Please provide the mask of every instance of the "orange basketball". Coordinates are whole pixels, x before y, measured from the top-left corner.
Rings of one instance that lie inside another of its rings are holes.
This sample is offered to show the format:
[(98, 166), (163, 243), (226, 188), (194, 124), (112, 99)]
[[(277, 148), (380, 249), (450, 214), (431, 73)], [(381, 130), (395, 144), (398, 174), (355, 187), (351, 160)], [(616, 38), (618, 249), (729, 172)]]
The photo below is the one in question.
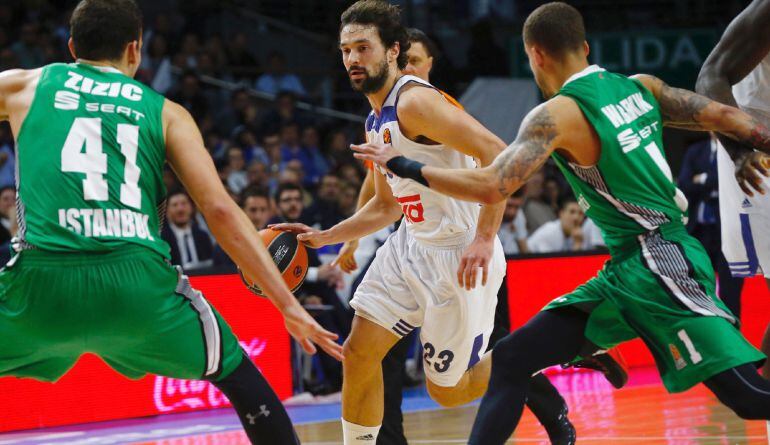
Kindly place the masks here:
[[(288, 287), (292, 292), (296, 291), (304, 281), (307, 272), (308, 264), (308, 257), (306, 247), (302, 243), (298, 241), (295, 234), (269, 229), (263, 229), (259, 233), (269, 252), (272, 257), (274, 262)], [(265, 296), (257, 284), (249, 281), (239, 269), (239, 272), (244, 283), (252, 292), (260, 296)]]

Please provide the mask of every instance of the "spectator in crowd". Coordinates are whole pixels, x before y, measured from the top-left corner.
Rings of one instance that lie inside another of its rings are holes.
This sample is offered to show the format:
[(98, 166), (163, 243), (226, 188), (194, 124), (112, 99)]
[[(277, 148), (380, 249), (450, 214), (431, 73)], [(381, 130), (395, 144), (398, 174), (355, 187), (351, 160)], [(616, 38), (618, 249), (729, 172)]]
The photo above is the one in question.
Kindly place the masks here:
[(712, 135), (710, 139), (698, 142), (690, 146), (686, 151), (678, 178), (678, 185), (687, 198), (689, 205), (689, 217), (686, 229), (701, 242), (710, 258), (711, 263), (716, 270), (719, 284), (718, 289), (719, 296), (733, 313), (740, 318), (741, 314), (741, 304), (740, 297), (743, 286), (743, 278), (732, 277), (729, 266), (721, 250), (721, 220), (719, 214), (719, 201), (717, 163), (717, 145), (716, 138)]
[(559, 215), (558, 219), (545, 223), (532, 234), (526, 242), (531, 252), (539, 253), (573, 251), (584, 250), (584, 238), (582, 226), (584, 221), (584, 213), (574, 198), (572, 196), (563, 198), (560, 204)]
[(557, 214), (544, 199), (544, 183), (545, 177), (543, 171), (538, 171), (532, 174), (526, 185), (526, 197), (523, 209), (527, 224), (527, 228), (528, 232), (534, 234), (535, 231), (544, 224), (557, 218)]
[(557, 178), (552, 176), (546, 178), (543, 185), (543, 190), (542, 201), (549, 205), (554, 212), (558, 212), (561, 197), (564, 191)]
[(362, 170), (361, 162), (355, 161), (353, 162), (339, 165), (336, 172), (337, 176), (343, 181), (349, 184), (355, 185), (356, 187), (360, 187), (365, 176), (364, 172)]
[(527, 241), (528, 234), (526, 226), (526, 219), (521, 208), (524, 202), (525, 189), (518, 189), (515, 193), (508, 197), (505, 208), (501, 225), (498, 232), (498, 236), (502, 243), (505, 255), (511, 255), (529, 252)]
[(304, 174), (303, 179), (303, 186), (310, 188), (314, 188), (320, 178), (321, 174), (312, 153), (300, 144), (300, 132), (298, 124), (292, 122), (284, 125), (281, 129), (281, 161), (282, 165), (281, 170), (284, 170), (291, 161), (295, 160), (300, 163)]
[(167, 199), (166, 217), (167, 223), (161, 231), (161, 236), (170, 245), (171, 264), (179, 264), (185, 272), (213, 265), (213, 245), (210, 236), (194, 223), (194, 205), (188, 194), (180, 189), (170, 192)]
[(270, 184), (270, 178), (267, 164), (259, 161), (250, 161), (246, 170), (248, 186), (246, 187), (254, 187), (269, 190)]
[(251, 98), (248, 91), (244, 88), (238, 88), (231, 93), (230, 98), (230, 105), (224, 108), (216, 114), (215, 121), (215, 128), (222, 134), (227, 135), (232, 134), (235, 128), (246, 123), (245, 117), (247, 108), (251, 105)]
[(360, 185), (344, 182), (341, 184), (340, 193), (337, 202), (339, 209), (344, 220), (345, 219), (350, 217), (357, 211), (357, 202)]
[(0, 244), (4, 244), (8, 242), (15, 236), (17, 231), (16, 218), (16, 191), (15, 186), (6, 185), (0, 188)]
[(309, 125), (302, 129), (301, 145), (312, 161), (315, 177), (312, 182), (317, 183), (321, 176), (327, 173), (329, 170), (327, 163), (321, 151), (320, 144), (320, 138), (318, 129), (315, 126)]
[(259, 66), (258, 61), (251, 52), (249, 48), (248, 39), (247, 35), (243, 32), (237, 32), (228, 43), (227, 48), (228, 69), (236, 79), (254, 79)]
[(176, 91), (171, 95), (170, 99), (178, 103), (187, 109), (192, 115), (198, 123), (205, 117), (209, 110), (209, 104), (201, 88), (200, 81), (197, 74), (191, 70), (186, 70), (181, 77), (180, 83)]
[[(241, 207), (257, 231), (267, 228), (268, 221), (273, 217), (273, 207), (269, 196), (269, 192), (267, 189), (251, 186), (243, 190), (240, 197)], [(214, 248), (213, 259), (214, 265), (223, 265), (234, 266), (234, 263), (219, 245)]]
[(331, 170), (337, 170), (341, 164), (357, 163), (350, 149), (350, 141), (343, 130), (334, 130), (329, 133), (327, 137), (326, 149), (325, 151), (327, 164)]
[(15, 185), (15, 161), (14, 140), (10, 130), (10, 125), (6, 122), (0, 123), (0, 187)]
[(199, 38), (195, 33), (187, 32), (182, 38), (182, 42), (179, 51), (174, 55), (173, 64), (178, 67), (184, 69), (196, 69), (198, 65), (197, 59), (200, 49)]
[(341, 189), (339, 177), (331, 173), (327, 173), (321, 178), (315, 198), (312, 204), (306, 209), (302, 219), (310, 226), (324, 230), (330, 228), (344, 219), (343, 215), (338, 204), (338, 198)]
[(226, 171), (227, 173), (226, 186), (236, 194), (240, 193), (248, 184), (247, 174), (245, 170), (245, 162), (242, 148), (234, 146), (227, 149), (227, 162)]
[(267, 112), (262, 120), (262, 133), (275, 132), (284, 126), (291, 123), (295, 123), (301, 126), (310, 125), (311, 122), (306, 115), (296, 108), (296, 98), (293, 92), (287, 91), (281, 91), (276, 97), (273, 104), (273, 108)]
[(22, 25), (19, 36), (19, 40), (12, 44), (10, 48), (16, 56), (19, 64), (16, 68), (21, 68), (28, 69), (40, 67), (46, 62), (45, 55), (39, 43), (40, 39), (38, 25), (30, 22)]
[(249, 163), (256, 161), (266, 164), (270, 164), (270, 158), (264, 148), (258, 144), (255, 134), (251, 130), (244, 128), (239, 132), (238, 132), (235, 138), (235, 143), (241, 147), (242, 147), (245, 161)]
[(171, 70), (171, 60), (169, 56), (168, 43), (163, 34), (158, 34), (148, 41), (147, 50), (142, 59), (139, 75), (141, 80), (150, 85), (153, 89), (161, 94), (166, 94), (168, 90), (172, 88), (173, 80)]
[[(311, 308), (323, 305), (326, 309), (310, 310), (311, 314), (325, 328), (340, 335), (343, 342), (349, 333), (352, 320), (352, 312), (343, 305), (336, 293), (336, 289), (342, 287), (344, 283), (341, 270), (329, 264), (321, 264), (315, 249), (308, 249), (308, 271), (305, 281), (296, 294), (302, 304)], [(276, 192), (275, 199), (277, 210), (277, 216), (272, 219), (270, 223), (291, 222), (299, 222), (304, 209), (303, 198), (303, 189), (299, 186), (292, 184), (280, 184)], [(335, 392), (341, 390), (342, 376), (341, 364), (324, 353), (319, 351), (323, 371), (328, 383), (322, 388), (312, 388), (311, 392), (322, 393)]]
[(279, 52), (271, 52), (268, 56), (265, 72), (257, 80), (255, 84), (255, 90), (262, 91), (271, 94), (277, 94), (282, 91), (289, 91), (300, 97), (307, 95), (305, 89), (301, 81), (297, 75), (286, 72), (286, 60), (284, 55)]

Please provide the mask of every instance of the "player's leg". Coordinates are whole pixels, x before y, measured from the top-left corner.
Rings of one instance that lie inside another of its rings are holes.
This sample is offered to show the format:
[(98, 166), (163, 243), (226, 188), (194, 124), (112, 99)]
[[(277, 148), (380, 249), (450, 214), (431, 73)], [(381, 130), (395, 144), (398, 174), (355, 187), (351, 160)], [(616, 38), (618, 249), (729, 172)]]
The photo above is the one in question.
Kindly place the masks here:
[(403, 418), (401, 407), (403, 397), (404, 379), (404, 368), (410, 344), (415, 340), (412, 334), (403, 338), (388, 352), (382, 362), (382, 369), (384, 385), (384, 412), (382, 425), (377, 440), (377, 445), (407, 445), (403, 427)]
[[(767, 327), (762, 340), (761, 346), (761, 350), (766, 356), (770, 357), (770, 323)], [(770, 379), (770, 360), (766, 360), (764, 364), (762, 369), (762, 373), (764, 377)], [(770, 278), (765, 278), (768, 289), (770, 291)]]
[[(112, 288), (102, 302), (104, 311), (120, 312), (121, 316), (95, 327), (101, 332), (109, 332), (111, 336), (102, 336), (95, 340), (93, 348), (109, 365), (132, 378), (151, 373), (175, 378), (209, 380), (227, 396), (236, 411), (250, 441), (255, 444), (295, 444), (299, 443), (288, 415), (280, 401), (259, 371), (244, 355), (231, 329), (200, 292), (192, 288), (187, 278), (163, 263), (163, 259), (145, 255), (135, 261), (125, 261), (106, 271), (103, 286)], [(115, 277), (120, 277), (120, 282), (115, 282)]]
[(505, 443), (514, 430), (520, 419), (530, 387), (533, 374), (545, 368), (572, 360), (579, 354), (584, 344), (584, 332), (588, 318), (587, 314), (571, 308), (558, 308), (541, 312), (531, 319), (527, 324), (499, 342), (492, 351), (493, 358), (489, 387), (483, 399), (474, 424), (469, 443), (479, 445), (492, 445)]
[(344, 345), (342, 404), (343, 432), (345, 445), (360, 443), (373, 443), (376, 439), (383, 419), (384, 389), (382, 370), (382, 361), (386, 354), (400, 338), (391, 331), (357, 314), (354, 319), (351, 333)]
[(770, 382), (759, 375), (755, 367), (751, 364), (744, 364), (719, 373), (704, 381), (705, 385), (714, 393), (721, 402), (733, 410), (739, 417), (749, 420), (770, 420)]

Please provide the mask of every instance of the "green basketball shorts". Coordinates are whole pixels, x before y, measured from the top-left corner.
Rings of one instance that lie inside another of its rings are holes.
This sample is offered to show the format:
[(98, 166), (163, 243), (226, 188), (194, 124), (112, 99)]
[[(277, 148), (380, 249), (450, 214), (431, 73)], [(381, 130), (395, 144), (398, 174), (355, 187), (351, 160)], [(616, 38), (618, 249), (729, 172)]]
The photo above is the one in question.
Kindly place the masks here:
[(230, 328), (199, 291), (192, 288), (187, 278), (154, 252), (139, 246), (127, 246), (108, 254), (56, 253), (37, 250), (26, 250), (0, 272), (0, 338), (4, 339), (0, 353), (0, 376), (28, 377), (45, 381), (55, 381), (68, 371), (82, 354), (90, 352), (99, 356), (112, 368), (130, 378), (139, 378), (149, 373), (175, 378), (217, 380), (226, 376), (240, 364), (242, 352)]
[(699, 242), (687, 234), (682, 226), (681, 230), (653, 231), (639, 237), (638, 248), (623, 255), (616, 255), (597, 276), (567, 295), (557, 298), (547, 305), (544, 311), (569, 305), (590, 313), (585, 333), (586, 340), (601, 348), (608, 349), (622, 342), (640, 337), (651, 351), (665, 386), (671, 392), (683, 391), (720, 372), (739, 365), (761, 361), (766, 357), (744, 338), (738, 328), (738, 320), (716, 296), (713, 270), (707, 254)]

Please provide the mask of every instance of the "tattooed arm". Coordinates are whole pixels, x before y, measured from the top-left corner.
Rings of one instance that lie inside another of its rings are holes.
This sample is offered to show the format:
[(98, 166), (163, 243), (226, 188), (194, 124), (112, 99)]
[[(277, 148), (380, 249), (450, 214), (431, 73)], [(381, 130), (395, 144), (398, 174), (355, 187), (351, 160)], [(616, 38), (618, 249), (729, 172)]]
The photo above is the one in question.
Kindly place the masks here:
[[(762, 0), (755, 0), (747, 7), (730, 23), (719, 41), (704, 63), (700, 71), (696, 85), (696, 92), (724, 104), (737, 107), (737, 103), (732, 92), (732, 87), (750, 73), (770, 51), (770, 35), (767, 30), (770, 26), (770, 2)], [(736, 161), (739, 156), (746, 153), (750, 149), (724, 136), (719, 136), (720, 141), (732, 158)]]
[(749, 196), (753, 196), (752, 188), (764, 194), (761, 185), (762, 181), (760, 174), (767, 176), (768, 172), (764, 165), (766, 156), (751, 149), (757, 149), (764, 153), (770, 153), (770, 130), (752, 116), (737, 108), (717, 102), (687, 90), (670, 87), (658, 78), (648, 75), (633, 76), (653, 93), (658, 100), (664, 125), (696, 131), (715, 131), (721, 140), (728, 140), (728, 144), (722, 143), (728, 153), (736, 164), (736, 178), (742, 190)]
[(750, 115), (734, 107), (722, 104), (688, 90), (670, 87), (661, 80), (653, 76), (647, 75), (636, 75), (637, 79), (654, 94), (659, 103), (664, 125), (684, 129), (700, 131), (714, 131), (749, 147), (755, 148), (766, 153), (770, 153), (770, 130)]
[(515, 141), (505, 149), (489, 166), (478, 169), (445, 169), (421, 165), (412, 161), (409, 169), (397, 171), (393, 168), (393, 159), (404, 158), (389, 145), (367, 144), (353, 147), (358, 158), (371, 160), (394, 170), (396, 175), (417, 180), (439, 192), (460, 199), (490, 204), (502, 201), (524, 184), (532, 173), (539, 169), (554, 149), (558, 133), (553, 116), (556, 98), (532, 110), (523, 121)]

